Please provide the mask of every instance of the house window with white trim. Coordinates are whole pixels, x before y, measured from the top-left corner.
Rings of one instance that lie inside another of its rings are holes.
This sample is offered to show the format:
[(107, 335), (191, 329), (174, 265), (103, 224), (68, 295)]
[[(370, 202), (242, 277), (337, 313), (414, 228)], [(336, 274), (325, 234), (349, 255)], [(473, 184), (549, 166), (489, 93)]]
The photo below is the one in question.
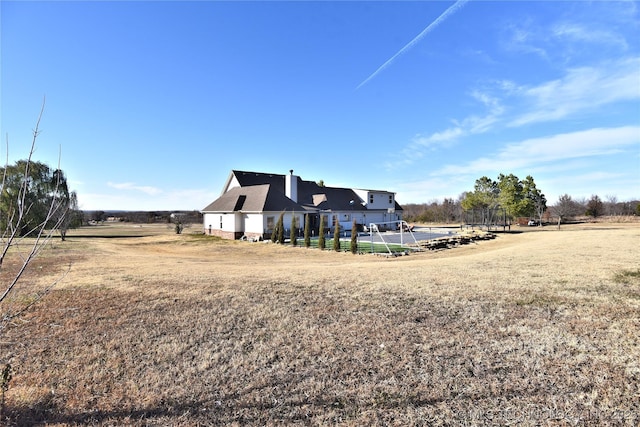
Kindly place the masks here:
[(275, 218), (274, 216), (268, 216), (266, 220), (266, 227), (268, 231), (274, 230)]
[(372, 204), (374, 203), (374, 196), (375, 195), (371, 194), (369, 196), (369, 203)]
[(393, 195), (389, 195), (389, 204), (393, 204)]

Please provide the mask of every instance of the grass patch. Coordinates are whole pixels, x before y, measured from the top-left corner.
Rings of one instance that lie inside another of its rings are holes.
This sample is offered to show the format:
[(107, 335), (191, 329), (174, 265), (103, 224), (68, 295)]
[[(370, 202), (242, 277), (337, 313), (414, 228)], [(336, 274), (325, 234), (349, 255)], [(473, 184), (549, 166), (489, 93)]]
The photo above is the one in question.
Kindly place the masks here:
[(5, 424), (12, 425), (360, 425), (583, 425), (637, 425), (640, 390), (639, 299), (615, 289), (636, 288), (637, 270), (620, 270), (620, 265), (633, 265), (640, 229), (566, 230), (511, 235), (450, 251), (428, 252), (381, 262), (379, 257), (347, 256), (330, 251), (293, 250), (279, 245), (221, 241), (171, 233), (132, 239), (90, 238), (66, 242), (46, 256), (29, 280), (49, 281), (60, 255), (74, 262), (66, 280), (21, 319), (2, 332), (0, 362), (10, 361), (15, 370), (8, 392)]
[(635, 270), (625, 270), (618, 272), (614, 275), (614, 282), (622, 284), (640, 284), (640, 268)]

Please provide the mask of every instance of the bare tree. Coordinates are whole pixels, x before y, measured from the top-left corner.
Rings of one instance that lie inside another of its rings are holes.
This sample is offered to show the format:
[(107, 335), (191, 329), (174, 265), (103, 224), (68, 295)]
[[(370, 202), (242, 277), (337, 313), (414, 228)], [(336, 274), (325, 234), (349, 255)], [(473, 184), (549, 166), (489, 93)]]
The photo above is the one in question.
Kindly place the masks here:
[[(12, 209), (0, 212), (0, 215), (8, 216), (4, 222), (5, 226), (0, 237), (0, 268), (7, 268), (5, 261), (9, 258), (18, 260), (16, 269), (10, 273), (9, 278), (5, 283), (0, 284), (0, 335), (11, 321), (31, 307), (50, 291), (66, 274), (66, 271), (56, 280), (41, 288), (35, 290), (35, 294), (26, 302), (21, 304), (12, 300), (12, 295), (17, 292), (22, 277), (29, 266), (51, 239), (65, 219), (65, 215), (58, 214), (66, 208), (68, 202), (60, 199), (57, 185), (52, 190), (45, 211), (44, 219), (35, 224), (28, 223), (24, 220), (33, 209), (42, 208), (42, 206), (35, 206), (29, 197), (30, 186), (29, 170), (33, 163), (32, 157), (34, 153), (38, 136), (40, 132), (39, 127), (44, 109), (44, 101), (36, 123), (28, 156), (26, 161), (19, 163), (25, 168), (21, 174), (22, 180), (16, 192), (10, 192), (13, 198)], [(11, 364), (5, 359), (0, 377), (0, 417), (4, 408), (4, 394), (11, 379)], [(0, 184), (0, 193), (9, 191), (7, 186), (9, 177), (5, 166)], [(8, 155), (4, 165), (8, 165)], [(7, 137), (7, 152), (9, 146)]]
[(566, 194), (561, 195), (555, 205), (552, 209), (554, 213), (558, 218), (558, 229), (560, 229), (560, 225), (562, 221), (569, 217), (575, 216), (579, 213), (581, 208), (579, 204), (574, 201), (570, 195)]
[(619, 215), (620, 213), (619, 205), (618, 201), (617, 196), (609, 194), (604, 197), (606, 198), (605, 207), (606, 213), (611, 216)]

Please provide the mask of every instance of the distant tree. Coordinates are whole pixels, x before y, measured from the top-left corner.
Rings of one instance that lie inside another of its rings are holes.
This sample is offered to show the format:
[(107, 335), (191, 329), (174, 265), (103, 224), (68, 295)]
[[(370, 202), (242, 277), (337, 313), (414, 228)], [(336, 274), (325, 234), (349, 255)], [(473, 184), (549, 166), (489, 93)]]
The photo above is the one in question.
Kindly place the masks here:
[(488, 226), (493, 222), (496, 210), (499, 206), (499, 197), (500, 191), (498, 183), (485, 176), (476, 180), (473, 192), (467, 192), (461, 203), (462, 208), (466, 211), (473, 211), (475, 217), (475, 212), (479, 212), (479, 221)]
[(62, 241), (66, 240), (67, 230), (79, 227), (82, 225), (83, 214), (78, 208), (77, 196), (75, 192), (69, 192), (69, 200), (67, 204), (61, 207), (60, 212), (55, 213), (58, 219), (60, 236)]
[(318, 242), (318, 246), (320, 250), (324, 250), (326, 245), (324, 231), (325, 224), (324, 215), (320, 215), (320, 220), (319, 231), (318, 238), (319, 236)]
[(417, 204), (403, 204), (403, 216), (406, 221), (411, 222), (422, 222), (420, 223), (437, 222), (448, 223), (460, 221), (462, 216), (461, 211), (460, 201), (452, 198), (445, 198), (441, 203), (436, 200), (429, 204), (425, 203)]
[(536, 186), (532, 176), (527, 176), (523, 181), (513, 174), (506, 175), (500, 174), (496, 182), (485, 176), (477, 180), (474, 186), (474, 191), (462, 194), (460, 204), (465, 211), (473, 211), (475, 216), (477, 212), (481, 212), (481, 221), (489, 223), (493, 222), (496, 212), (503, 211), (509, 218), (528, 217), (537, 216), (540, 220), (546, 208), (546, 198)]
[(449, 223), (455, 221), (456, 217), (456, 212), (458, 208), (457, 203), (451, 198), (444, 198), (442, 205), (442, 219), (444, 223)]
[(531, 201), (535, 215), (537, 218), (539, 225), (542, 225), (542, 217), (547, 208), (547, 201), (545, 196), (537, 187), (532, 176), (528, 175), (523, 182), (523, 192), (526, 199)]
[(100, 210), (92, 212), (91, 216), (91, 220), (95, 221), (96, 222), (100, 222), (104, 221), (105, 217), (105, 212)]
[(352, 221), (351, 236), (350, 249), (353, 254), (357, 254), (358, 250), (357, 239), (358, 234), (357, 233), (357, 225), (355, 219)]
[(596, 195), (592, 195), (587, 203), (586, 210), (585, 214), (594, 218), (596, 218), (603, 215), (604, 211), (604, 205), (600, 197)]
[(574, 216), (580, 213), (580, 206), (575, 202), (573, 200), (571, 196), (567, 194), (562, 194), (559, 198), (552, 210), (554, 214), (558, 217), (558, 229), (560, 229), (561, 222), (565, 220), (570, 217)]
[[(0, 176), (2, 176), (2, 184), (0, 194), (0, 227), (4, 229), (18, 227), (16, 230), (19, 236), (27, 236), (38, 230), (42, 224), (50, 229), (54, 224), (57, 230), (68, 212), (72, 201), (64, 173), (59, 169), (52, 170), (49, 165), (29, 159), (18, 161), (13, 165), (8, 165), (0, 169)], [(17, 194), (21, 195), (20, 199), (15, 198)]]
[(297, 218), (294, 211), (294, 213), (292, 213), (291, 225), (290, 234), (290, 242), (292, 246), (297, 246)]
[(339, 252), (340, 250), (340, 226), (337, 215), (336, 217), (335, 215), (334, 222), (334, 228), (333, 243), (333, 247), (334, 251)]
[(310, 235), (310, 214), (306, 214), (305, 216), (304, 237), (304, 244), (306, 248), (309, 248), (311, 244)]
[(527, 217), (533, 214), (533, 203), (525, 197), (523, 183), (513, 174), (506, 175), (500, 174), (498, 178), (498, 185), (499, 193), (498, 198), (500, 206), (505, 209), (508, 217), (512, 218), (523, 217)]
[(321, 187), (325, 187), (325, 184), (323, 180), (319, 180), (317, 183), (318, 186)]
[(481, 209), (494, 208), (498, 206), (499, 202), (498, 198), (499, 192), (498, 183), (485, 176), (484, 176), (475, 181), (474, 190), (475, 191), (466, 193), (464, 198), (461, 203), (463, 208), (466, 210)]
[(635, 209), (635, 214), (636, 216), (640, 216), (640, 203), (637, 203)]
[(619, 215), (621, 211), (620, 207), (621, 207), (619, 203), (618, 202), (617, 196), (613, 195), (606, 195), (605, 210), (607, 214), (612, 216)]
[(170, 222), (173, 222), (174, 226), (175, 233), (177, 234), (181, 234), (184, 228), (184, 224), (183, 224), (181, 215), (173, 214), (168, 217)]
[(281, 212), (276, 226), (277, 230), (277, 242), (280, 244), (284, 244), (284, 228), (283, 224), (284, 212)]
[(146, 213), (147, 219), (147, 223), (151, 223), (155, 222), (157, 216), (158, 216), (156, 212), (152, 211)]

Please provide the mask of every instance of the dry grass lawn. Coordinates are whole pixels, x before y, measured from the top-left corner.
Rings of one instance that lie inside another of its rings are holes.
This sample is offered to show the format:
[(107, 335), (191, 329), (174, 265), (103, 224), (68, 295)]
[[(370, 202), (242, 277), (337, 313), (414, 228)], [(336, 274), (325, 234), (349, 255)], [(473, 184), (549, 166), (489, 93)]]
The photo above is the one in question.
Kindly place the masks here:
[(68, 242), (55, 242), (39, 259), (24, 283), (34, 286), (55, 280), (71, 261), (71, 270), (55, 290), (1, 334), (1, 360), (10, 360), (15, 372), (6, 395), (5, 423), (12, 425), (181, 425), (471, 425), (638, 425), (640, 418), (640, 224), (592, 224), (530, 230), (445, 251), (424, 253), (391, 259), (278, 246), (273, 244), (221, 241), (194, 234), (175, 235), (169, 228), (96, 228), (71, 231)]

